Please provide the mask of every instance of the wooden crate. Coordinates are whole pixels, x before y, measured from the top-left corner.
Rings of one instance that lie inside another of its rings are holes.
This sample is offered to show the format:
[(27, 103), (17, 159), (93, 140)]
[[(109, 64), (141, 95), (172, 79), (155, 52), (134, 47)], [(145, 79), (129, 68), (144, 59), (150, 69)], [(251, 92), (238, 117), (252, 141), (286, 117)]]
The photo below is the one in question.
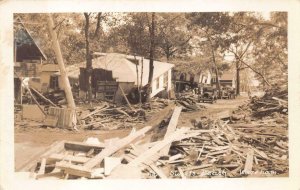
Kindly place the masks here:
[(48, 115), (53, 116), (58, 118), (57, 125), (57, 127), (62, 128), (72, 128), (72, 121), (75, 119), (73, 119), (75, 116), (75, 110), (73, 110), (69, 108), (62, 108), (50, 107), (48, 113)]

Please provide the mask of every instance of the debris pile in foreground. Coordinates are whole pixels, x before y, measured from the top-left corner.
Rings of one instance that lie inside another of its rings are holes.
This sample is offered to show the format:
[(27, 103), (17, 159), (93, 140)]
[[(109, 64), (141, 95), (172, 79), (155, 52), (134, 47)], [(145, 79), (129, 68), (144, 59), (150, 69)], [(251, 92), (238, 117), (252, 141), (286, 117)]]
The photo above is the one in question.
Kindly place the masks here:
[[(191, 178), (214, 177), (239, 177), (244, 176), (259, 177), (287, 175), (288, 171), (288, 146), (287, 129), (286, 124), (267, 125), (265, 120), (261, 121), (252, 121), (246, 123), (240, 119), (231, 124), (229, 120), (225, 121), (218, 119), (212, 120), (208, 118), (200, 120), (194, 128), (176, 127), (182, 107), (176, 107), (170, 119), (168, 119), (166, 125), (155, 129), (149, 126), (136, 130), (132, 130), (130, 134), (123, 138), (118, 138), (108, 139), (103, 142), (99, 142), (98, 139), (88, 139), (87, 142), (68, 142), (64, 141), (58, 142), (41, 155), (39, 160), (32, 163), (27, 167), (32, 169), (35, 178), (39, 179), (53, 177), (63, 179), (73, 179), (84, 178), (93, 179), (116, 178)], [(150, 137), (156, 129), (163, 135), (154, 139)]]

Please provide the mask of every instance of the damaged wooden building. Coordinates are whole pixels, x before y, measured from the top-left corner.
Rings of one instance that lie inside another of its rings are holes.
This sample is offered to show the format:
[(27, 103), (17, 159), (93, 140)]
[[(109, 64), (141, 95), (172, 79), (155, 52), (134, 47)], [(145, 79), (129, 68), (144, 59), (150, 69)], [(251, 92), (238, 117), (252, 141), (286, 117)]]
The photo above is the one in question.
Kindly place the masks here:
[[(149, 70), (149, 60), (142, 57), (115, 53), (98, 53), (92, 61), (93, 69), (91, 79), (91, 85), (93, 94), (93, 98), (109, 101), (119, 104), (123, 102), (123, 98), (122, 90), (126, 95), (130, 93), (133, 88), (139, 87), (143, 87), (148, 84)], [(153, 79), (151, 89), (151, 97), (156, 96), (159, 92), (171, 90), (171, 81), (173, 64), (158, 61), (154, 61), (154, 68)], [(66, 67), (67, 74), (72, 88), (79, 88), (79, 97), (85, 98), (88, 90), (87, 87), (85, 62), (83, 62), (78, 64), (70, 65)], [(57, 87), (62, 89), (62, 82), (60, 76), (60, 71), (52, 75), (57, 77)]]
[(173, 71), (172, 78), (174, 84), (175, 92), (181, 92), (187, 89), (188, 88), (197, 88), (195, 87), (210, 85), (211, 83), (211, 73), (208, 69), (206, 70), (201, 70), (197, 72), (193, 71), (194, 72), (175, 70)]
[(30, 33), (27, 29), (22, 22), (20, 18), (16, 18), (14, 21), (14, 99), (17, 104), (22, 104), (23, 84), (21, 84), (26, 82), (22, 81), (27, 78), (32, 79), (40, 76), (41, 68), (43, 63), (47, 58), (37, 43), (33, 38)]

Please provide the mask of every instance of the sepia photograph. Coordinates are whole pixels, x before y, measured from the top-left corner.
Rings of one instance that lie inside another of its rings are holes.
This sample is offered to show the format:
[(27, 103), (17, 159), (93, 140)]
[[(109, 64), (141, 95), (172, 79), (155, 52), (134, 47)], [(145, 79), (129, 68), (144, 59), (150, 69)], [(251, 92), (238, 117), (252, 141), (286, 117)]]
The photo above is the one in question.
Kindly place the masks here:
[(38, 180), (113, 179), (186, 179), (221, 178), (252, 178), (289, 177), (288, 68), (288, 11), (218, 11), (216, 12), (115, 12), (13, 13), (13, 48), (14, 130), (14, 170), (18, 178)]

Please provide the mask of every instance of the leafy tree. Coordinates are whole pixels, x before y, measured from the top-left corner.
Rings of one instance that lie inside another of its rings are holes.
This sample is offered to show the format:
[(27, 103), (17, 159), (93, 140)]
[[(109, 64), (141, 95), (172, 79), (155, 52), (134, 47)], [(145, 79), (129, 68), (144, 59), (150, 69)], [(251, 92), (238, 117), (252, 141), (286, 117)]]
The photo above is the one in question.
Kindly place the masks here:
[(205, 42), (209, 45), (210, 53), (211, 51), (212, 63), (213, 63), (212, 67), (216, 75), (217, 87), (220, 96), (221, 91), (220, 87), (219, 74), (216, 58), (216, 53), (221, 46), (222, 45), (221, 40), (222, 42), (225, 33), (229, 30), (229, 26), (231, 21), (231, 19), (228, 13), (217, 12), (207, 13), (209, 12), (204, 12), (200, 13), (198, 12), (196, 13), (189, 13), (188, 12), (187, 17), (190, 21), (190, 28), (194, 30), (195, 34), (196, 34), (204, 38), (205, 38), (204, 44)]
[(159, 53), (166, 57), (166, 58), (168, 62), (171, 57), (181, 57), (186, 56), (188, 52), (189, 52), (191, 47), (189, 42), (192, 37), (189, 33), (187, 29), (187, 19), (186, 19), (184, 14), (182, 13), (158, 13), (157, 30), (157, 45), (160, 51)]
[[(269, 21), (264, 20), (263, 18), (256, 13), (235, 13), (232, 17), (233, 19), (230, 31), (232, 35), (224, 42), (229, 44), (228, 51), (234, 54), (237, 78), (237, 92), (239, 95), (240, 87), (240, 71), (247, 68), (252, 70), (264, 85), (271, 85), (273, 83), (269, 81), (275, 76), (270, 74), (282, 73), (284, 69), (287, 70), (287, 64), (284, 63), (287, 59), (287, 23), (286, 14), (278, 12), (273, 14), (273, 18)], [(279, 65), (276, 65), (276, 60)]]

